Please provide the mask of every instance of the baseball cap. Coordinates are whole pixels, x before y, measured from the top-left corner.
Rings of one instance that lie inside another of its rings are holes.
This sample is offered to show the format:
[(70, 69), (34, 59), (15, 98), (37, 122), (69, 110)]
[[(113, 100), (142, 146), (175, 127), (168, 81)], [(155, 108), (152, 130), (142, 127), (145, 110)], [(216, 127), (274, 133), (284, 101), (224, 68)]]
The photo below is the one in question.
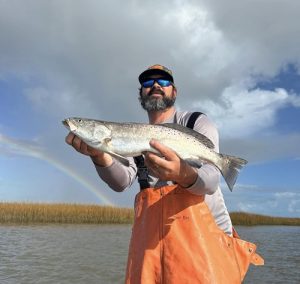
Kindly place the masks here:
[(156, 64), (149, 67), (144, 71), (140, 74), (138, 78), (140, 83), (141, 83), (146, 79), (152, 75), (161, 75), (165, 77), (167, 79), (174, 83), (173, 75), (171, 70), (164, 66), (159, 64)]

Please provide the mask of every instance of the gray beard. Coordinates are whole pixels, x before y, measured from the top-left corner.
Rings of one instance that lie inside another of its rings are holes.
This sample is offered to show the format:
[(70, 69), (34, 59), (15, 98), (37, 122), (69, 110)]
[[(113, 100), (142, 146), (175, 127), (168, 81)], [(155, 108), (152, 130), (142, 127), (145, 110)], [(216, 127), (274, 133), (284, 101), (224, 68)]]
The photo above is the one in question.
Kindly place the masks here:
[(167, 97), (163, 96), (162, 98), (152, 97), (147, 95), (145, 96), (141, 95), (139, 98), (140, 103), (144, 110), (149, 111), (159, 111), (164, 110), (171, 107), (175, 104), (176, 97), (174, 96), (170, 98), (171, 97)]

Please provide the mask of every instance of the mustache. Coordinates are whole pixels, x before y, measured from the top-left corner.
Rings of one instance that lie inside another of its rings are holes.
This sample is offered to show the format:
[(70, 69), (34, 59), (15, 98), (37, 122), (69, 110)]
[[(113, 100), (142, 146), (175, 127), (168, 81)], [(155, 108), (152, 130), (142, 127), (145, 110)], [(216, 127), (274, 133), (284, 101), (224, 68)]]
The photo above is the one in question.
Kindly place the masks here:
[(150, 96), (154, 93), (158, 93), (163, 95), (164, 97), (165, 93), (163, 90), (156, 88), (155, 88), (151, 89), (151, 91), (149, 92), (149, 96)]

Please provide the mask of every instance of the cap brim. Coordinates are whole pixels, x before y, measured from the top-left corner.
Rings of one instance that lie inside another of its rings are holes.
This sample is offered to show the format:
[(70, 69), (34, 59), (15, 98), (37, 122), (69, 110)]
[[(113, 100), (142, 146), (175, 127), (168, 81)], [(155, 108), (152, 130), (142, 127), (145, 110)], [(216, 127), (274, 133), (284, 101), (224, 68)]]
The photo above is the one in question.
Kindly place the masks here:
[(173, 77), (167, 72), (163, 70), (159, 69), (150, 69), (141, 73), (138, 78), (140, 83), (144, 82), (145, 80), (146, 79), (153, 75), (161, 75), (165, 78), (169, 80), (174, 83)]

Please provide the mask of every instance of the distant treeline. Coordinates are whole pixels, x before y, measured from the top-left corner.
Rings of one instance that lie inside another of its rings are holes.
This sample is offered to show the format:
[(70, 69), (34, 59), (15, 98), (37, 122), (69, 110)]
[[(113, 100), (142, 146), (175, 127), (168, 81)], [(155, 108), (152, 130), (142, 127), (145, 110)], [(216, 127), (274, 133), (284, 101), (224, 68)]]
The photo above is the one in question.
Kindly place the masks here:
[[(55, 204), (33, 203), (0, 203), (0, 224), (15, 224), (52, 223), (85, 224), (130, 224), (133, 222), (134, 212), (132, 208), (123, 208), (107, 206), (72, 204)], [(287, 225), (300, 226), (300, 218), (289, 218), (265, 216), (261, 215), (238, 212), (232, 212), (230, 215), (234, 225), (244, 225), (248, 226), (259, 225)]]

